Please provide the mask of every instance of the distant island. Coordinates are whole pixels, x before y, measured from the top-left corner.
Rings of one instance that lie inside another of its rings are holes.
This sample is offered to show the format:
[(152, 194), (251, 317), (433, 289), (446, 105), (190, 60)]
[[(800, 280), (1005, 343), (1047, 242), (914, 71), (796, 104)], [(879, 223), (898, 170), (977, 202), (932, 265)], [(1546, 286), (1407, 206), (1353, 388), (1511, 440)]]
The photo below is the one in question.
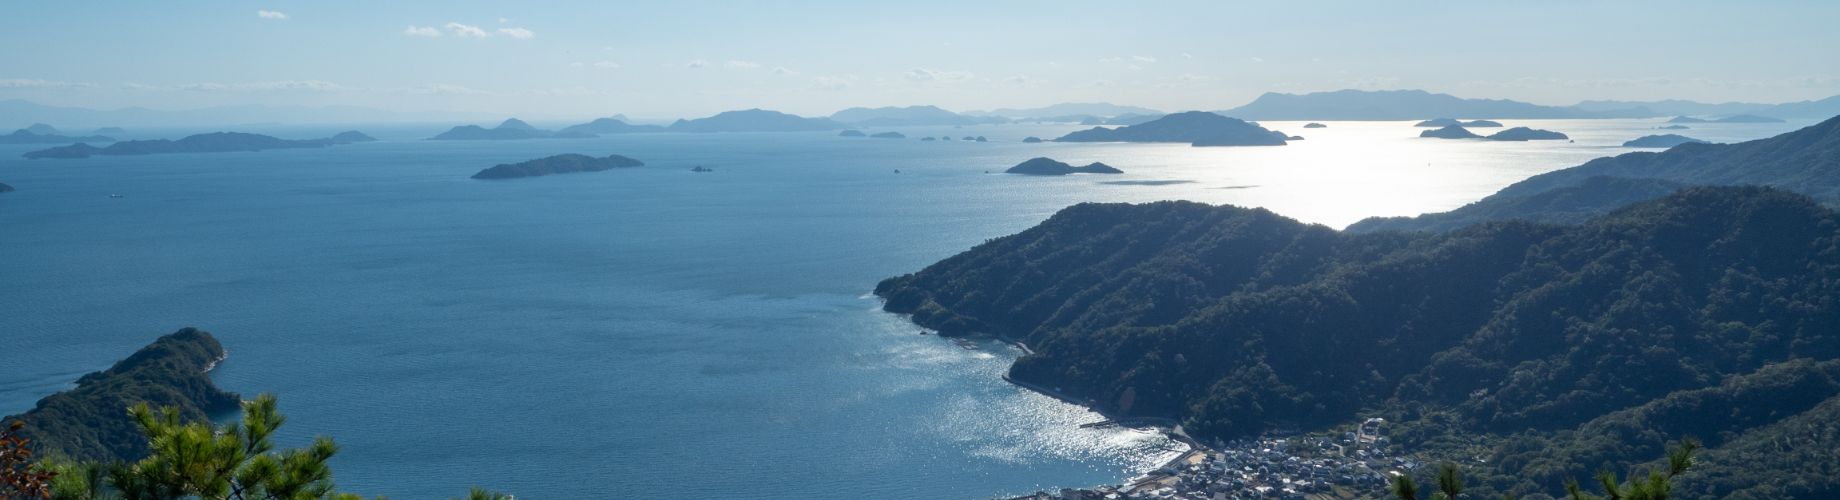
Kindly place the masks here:
[(127, 133), (123, 128), (117, 127), (101, 127), (91, 132), (92, 134), (99, 135), (119, 135)]
[(1675, 134), (1665, 134), (1661, 135), (1650, 135), (1627, 141), (1621, 145), (1624, 147), (1645, 148), (1669, 148), (1686, 143), (1705, 143), (1705, 141)]
[(851, 129), (849, 130), (845, 130), (837, 134), (841, 137), (865, 137), (867, 134), (859, 130)]
[(930, 126), (957, 126), (1009, 122), (1006, 118), (995, 116), (975, 117), (963, 115), (933, 106), (909, 106), (907, 107), (892, 107), (870, 108), (858, 107), (845, 109), (832, 114), (829, 118), (833, 122), (865, 127)]
[(0, 183), (0, 193), (10, 192), (14, 191), (14, 188), (4, 183)]
[(1457, 139), (1470, 139), (1483, 137), (1469, 131), (1461, 125), (1453, 124), (1436, 129), (1423, 131), (1419, 137), (1424, 138)]
[(1021, 141), (1024, 143), (1039, 143), (1044, 141), (1041, 138), (1033, 136), (1028, 136)]
[(920, 141), (936, 141), (937, 139), (931, 136), (921, 137)]
[(1417, 127), (1447, 127), (1451, 126), (1474, 127), (1486, 128), (1495, 127), (1503, 127), (1501, 123), (1488, 120), (1476, 120), (1465, 122), (1451, 118), (1436, 118), (1434, 119), (1422, 121), (1414, 125)]
[(115, 142), (114, 138), (99, 135), (75, 137), (60, 135), (56, 133), (45, 133), (35, 132), (30, 129), (19, 129), (7, 135), (0, 135), (0, 144), (66, 144), (78, 142)]
[(673, 132), (712, 133), (721, 132), (777, 132), (800, 131), (822, 131), (846, 128), (843, 124), (827, 118), (807, 118), (775, 111), (756, 109), (723, 112), (713, 116), (691, 120), (677, 120), (666, 129)]
[(1658, 152), (1635, 152), (1593, 160), (1578, 166), (1540, 174), (1514, 184), (1476, 202), (1451, 211), (1410, 217), (1369, 218), (1349, 226), (1345, 231), (1361, 233), (1395, 230), (1418, 231), (1450, 231), (1493, 220), (1522, 219), (1555, 223), (1577, 223), (1630, 204), (1657, 198), (1691, 185), (1764, 185), (1801, 193), (1825, 203), (1840, 204), (1840, 116), (1815, 125), (1770, 138), (1732, 144), (1686, 143)]
[(1066, 175), (1079, 173), (1098, 174), (1119, 174), (1123, 171), (1099, 162), (1095, 162), (1084, 166), (1076, 167), (1066, 163), (1043, 157), (1038, 157), (1023, 162), (1006, 170), (1004, 173), (1030, 175)]
[(1763, 116), (1744, 114), (1738, 114), (1712, 119), (1706, 119), (1689, 116), (1677, 116), (1669, 120), (1668, 123), (1678, 124), (1685, 123), (1781, 123), (1785, 121), (1777, 118)]
[(474, 179), (490, 180), (532, 177), (569, 173), (602, 171), (617, 168), (625, 168), (643, 166), (642, 162), (616, 154), (601, 158), (578, 154), (563, 154), (512, 164), (501, 164), (482, 170), (470, 177)]
[(620, 117), (608, 117), (596, 119), (586, 123), (568, 126), (558, 131), (558, 136), (573, 137), (587, 135), (657, 132), (664, 131), (663, 127), (655, 125), (634, 125), (627, 122)]
[[(429, 140), (517, 140), (547, 138), (593, 138), (594, 134), (577, 131), (559, 132), (538, 129), (516, 118), (509, 118), (493, 128), (488, 129), (474, 125), (455, 126), (447, 131), (430, 138)], [(595, 125), (591, 122), (580, 126)]]
[(316, 148), (376, 140), (357, 131), (347, 131), (328, 138), (304, 140), (287, 140), (265, 135), (233, 132), (221, 132), (191, 135), (178, 140), (143, 140), (116, 142), (107, 147), (100, 148), (83, 143), (29, 152), (22, 155), (28, 159), (73, 159), (101, 155), (106, 156), (190, 153), (250, 152), (277, 149)]
[(891, 139), (903, 139), (907, 137), (903, 134), (898, 132), (894, 132), (886, 132), (878, 133), (868, 136), (872, 138)]
[(1514, 127), (1485, 137), (1486, 140), (1501, 141), (1559, 140), (1566, 140), (1570, 138), (1564, 134), (1552, 131), (1522, 127)]
[(1099, 127), (1071, 133), (1054, 140), (1060, 142), (1184, 142), (1198, 147), (1209, 146), (1268, 146), (1285, 144), (1287, 136), (1241, 120), (1203, 111), (1191, 111), (1171, 114), (1146, 123), (1112, 129)]
[(1303, 124), (1303, 128), (1309, 129), (1320, 128), (1327, 128), (1327, 125), (1321, 123), (1315, 122), (1311, 122), (1304, 125)]
[(1673, 125), (1669, 125), (1658, 127), (1656, 129), (1665, 130), (1686, 130), (1692, 128), (1684, 125), (1675, 124)]
[(1099, 102), (1089, 103), (1063, 103), (1037, 108), (1003, 108), (986, 111), (968, 111), (961, 114), (974, 117), (1002, 117), (1019, 122), (1033, 122), (1042, 121), (1075, 123), (1090, 118), (1100, 118), (1123, 117), (1131, 115), (1159, 117), (1165, 113), (1153, 109)]
[(126, 461), (138, 460), (150, 452), (149, 443), (125, 410), (134, 404), (145, 402), (177, 408), (184, 421), (205, 421), (210, 415), (236, 410), (240, 396), (215, 387), (207, 372), (226, 356), (224, 349), (209, 333), (193, 328), (186, 328), (162, 337), (103, 371), (90, 373), (78, 379), (74, 388), (45, 397), (23, 414), (6, 417), (0, 421), (22, 420), (26, 425), (23, 432), (34, 441), (41, 453), (55, 454), (79, 460)]

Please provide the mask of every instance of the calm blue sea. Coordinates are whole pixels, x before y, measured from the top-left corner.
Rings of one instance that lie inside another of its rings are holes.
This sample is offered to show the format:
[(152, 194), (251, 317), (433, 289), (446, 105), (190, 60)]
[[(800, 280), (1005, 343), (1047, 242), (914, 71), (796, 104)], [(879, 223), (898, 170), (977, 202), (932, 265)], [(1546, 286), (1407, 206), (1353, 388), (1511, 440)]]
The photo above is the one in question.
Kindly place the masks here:
[[(281, 444), (298, 446), (323, 433), (341, 443), (334, 476), (343, 490), (399, 498), (444, 498), (479, 484), (533, 498), (971, 498), (1114, 482), (1155, 466), (1177, 445), (1144, 431), (1077, 429), (1097, 415), (1002, 383), (999, 377), (1015, 353), (997, 343), (966, 351), (880, 311), (868, 292), (882, 278), (914, 271), (990, 238), (1017, 232), (1076, 202), (1182, 199), (1258, 206), (1336, 228), (1370, 215), (1404, 215), (1456, 207), (1530, 175), (1629, 150), (1614, 145), (1654, 131), (1654, 120), (1507, 121), (1566, 132), (1577, 142), (1496, 143), (1421, 139), (1406, 122), (1330, 122), (1327, 130), (1266, 123), (1307, 140), (1273, 148), (1192, 148), (1182, 145), (1022, 144), (1023, 136), (1055, 137), (1077, 127), (898, 128), (909, 140), (849, 139), (825, 133), (632, 135), (589, 140), (422, 142), (442, 127), (242, 127), (294, 139), (359, 128), (385, 141), (313, 150), (26, 161), (17, 156), (30, 146), (0, 146), (0, 180), (19, 190), (0, 195), (0, 341), (10, 350), (0, 380), (0, 414), (12, 413), (182, 326), (213, 331), (231, 353), (214, 375), (220, 386), (245, 394), (276, 393), (288, 418)], [(560, 153), (623, 154), (647, 162), (642, 168), (508, 181), (469, 180), (481, 168)], [(1040, 178), (992, 174), (1035, 155), (1118, 166), (1125, 175)], [(1699, 125), (1685, 134), (1716, 142), (1766, 137), (1807, 123), (1766, 125)], [(985, 135), (991, 143), (921, 142), (912, 137)], [(193, 131), (136, 131), (172, 138)]]

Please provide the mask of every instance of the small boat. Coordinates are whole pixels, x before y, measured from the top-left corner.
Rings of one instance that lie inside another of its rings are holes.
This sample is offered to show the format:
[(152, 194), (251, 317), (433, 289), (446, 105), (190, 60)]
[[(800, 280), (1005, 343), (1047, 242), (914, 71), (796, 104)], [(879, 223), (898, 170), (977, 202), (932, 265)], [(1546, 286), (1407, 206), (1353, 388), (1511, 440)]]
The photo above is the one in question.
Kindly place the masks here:
[(896, 174), (900, 174), (902, 172), (898, 169), (896, 169), (892, 172)]
[(123, 195), (119, 194), (109, 194), (108, 197), (112, 199), (121, 198), (123, 198)]
[(699, 165), (698, 165), (689, 170), (692, 172), (712, 172), (715, 170)]

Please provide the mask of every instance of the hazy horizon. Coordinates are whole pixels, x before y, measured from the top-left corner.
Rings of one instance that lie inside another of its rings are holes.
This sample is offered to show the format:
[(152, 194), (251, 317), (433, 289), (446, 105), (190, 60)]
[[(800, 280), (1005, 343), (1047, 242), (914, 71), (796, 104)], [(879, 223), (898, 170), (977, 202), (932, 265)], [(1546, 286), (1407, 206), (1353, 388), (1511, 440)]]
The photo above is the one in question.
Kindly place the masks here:
[[(139, 107), (170, 110), (239, 105), (357, 106), (399, 112), (449, 111), (555, 118), (624, 114), (638, 118), (691, 117), (756, 106), (804, 115), (824, 115), (849, 107), (935, 105), (955, 111), (1099, 101), (1169, 110), (1232, 108), (1267, 92), (1406, 89), (1557, 105), (1600, 99), (1790, 102), (1840, 95), (1840, 63), (1827, 52), (1840, 38), (1827, 24), (1840, 16), (1840, 3), (1590, 5), (1591, 11), (1515, 5), (1453, 5), (1436, 10), (1350, 3), (1299, 9), (1273, 4), (1237, 5), (1182, 2), (1124, 8), (1098, 3), (927, 3), (924, 7), (805, 2), (737, 7), (719, 3), (504, 5), (462, 1), (437, 5), (273, 2), (260, 4), (12, 4), (0, 24), (0, 42), (17, 48), (0, 75), (0, 98), (96, 109)], [(1737, 25), (1771, 25), (1733, 38)]]

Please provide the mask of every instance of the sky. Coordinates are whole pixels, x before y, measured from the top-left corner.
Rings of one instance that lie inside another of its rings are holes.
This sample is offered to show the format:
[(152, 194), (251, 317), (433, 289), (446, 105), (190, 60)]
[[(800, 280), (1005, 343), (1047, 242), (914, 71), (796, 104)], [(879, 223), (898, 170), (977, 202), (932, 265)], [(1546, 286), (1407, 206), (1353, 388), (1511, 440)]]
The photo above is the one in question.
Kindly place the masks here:
[(1232, 108), (1267, 92), (1418, 88), (1465, 97), (1507, 98), (1561, 106), (1588, 99), (1786, 102), (1840, 95), (1840, 1), (1697, 2), (1231, 2), (1003, 1), (848, 2), (365, 1), (109, 1), (55, 2), (0, 0), (0, 98), (103, 109), (133, 106), (167, 109), (249, 104), (368, 107), (396, 111), (469, 111), (555, 117), (628, 116), (670, 118), (757, 107), (821, 116), (846, 107), (930, 104), (957, 111), (1099, 101), (1171, 110)]

